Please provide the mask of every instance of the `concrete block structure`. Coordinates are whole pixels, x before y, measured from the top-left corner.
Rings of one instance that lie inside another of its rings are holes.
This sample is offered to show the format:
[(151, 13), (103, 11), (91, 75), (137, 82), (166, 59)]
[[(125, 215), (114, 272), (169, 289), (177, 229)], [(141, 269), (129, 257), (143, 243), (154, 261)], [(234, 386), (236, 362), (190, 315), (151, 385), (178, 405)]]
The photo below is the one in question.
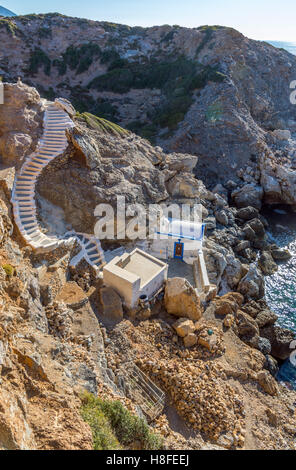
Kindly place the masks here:
[(139, 300), (150, 300), (162, 287), (167, 278), (168, 265), (162, 261), (137, 248), (130, 253), (125, 253), (124, 255), (116, 257), (103, 268), (103, 278), (104, 284), (113, 288), (117, 291), (122, 298), (127, 308), (134, 309), (138, 304)]
[(159, 222), (159, 227), (155, 229), (154, 237), (151, 248), (153, 254), (159, 258), (164, 259), (174, 258), (183, 260), (189, 264), (193, 264), (193, 259), (196, 258), (198, 252), (202, 249), (202, 245), (204, 233), (204, 224), (200, 223), (194, 223), (189, 221), (185, 221), (163, 218)]
[(193, 271), (196, 287), (199, 293), (206, 292), (210, 289), (210, 285), (203, 253), (203, 243), (205, 224), (166, 218), (164, 217), (159, 220), (159, 225), (155, 230), (154, 238), (152, 241), (150, 253), (159, 258), (167, 260), (175, 258), (193, 266)]

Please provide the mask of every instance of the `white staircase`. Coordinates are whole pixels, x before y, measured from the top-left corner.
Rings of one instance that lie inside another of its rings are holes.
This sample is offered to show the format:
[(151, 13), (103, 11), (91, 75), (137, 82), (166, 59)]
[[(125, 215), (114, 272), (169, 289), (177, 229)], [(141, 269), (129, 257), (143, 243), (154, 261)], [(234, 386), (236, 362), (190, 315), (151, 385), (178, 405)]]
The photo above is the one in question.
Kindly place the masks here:
[(54, 103), (48, 103), (45, 111), (44, 120), (44, 132), (38, 144), (36, 151), (28, 157), (15, 178), (11, 201), (13, 205), (14, 217), (21, 234), (26, 242), (37, 252), (44, 252), (53, 250), (62, 245), (70, 245), (76, 240), (80, 245), (82, 249), (78, 256), (86, 259), (88, 263), (92, 265), (98, 272), (104, 263), (104, 254), (101, 248), (100, 241), (91, 235), (81, 234), (77, 234), (73, 230), (70, 237), (68, 233), (63, 237), (50, 237), (44, 234), (39, 228), (36, 214), (35, 191), (35, 187), (37, 179), (46, 165), (55, 158), (63, 153), (68, 145), (65, 131), (74, 125), (68, 114), (59, 106)]

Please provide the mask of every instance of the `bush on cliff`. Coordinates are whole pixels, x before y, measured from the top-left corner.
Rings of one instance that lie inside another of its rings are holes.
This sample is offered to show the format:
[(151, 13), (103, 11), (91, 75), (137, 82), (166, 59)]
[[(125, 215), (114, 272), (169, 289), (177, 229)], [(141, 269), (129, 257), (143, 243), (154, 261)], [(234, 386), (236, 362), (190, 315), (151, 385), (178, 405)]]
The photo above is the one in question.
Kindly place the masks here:
[(102, 400), (89, 393), (85, 393), (82, 398), (83, 404), (81, 410), (82, 418), (90, 425), (93, 434), (94, 450), (108, 450), (128, 448), (134, 441), (139, 441), (142, 449), (149, 450), (156, 450), (162, 448), (162, 439), (159, 435), (152, 433), (146, 422), (142, 419), (134, 415), (123, 406), (120, 401)]

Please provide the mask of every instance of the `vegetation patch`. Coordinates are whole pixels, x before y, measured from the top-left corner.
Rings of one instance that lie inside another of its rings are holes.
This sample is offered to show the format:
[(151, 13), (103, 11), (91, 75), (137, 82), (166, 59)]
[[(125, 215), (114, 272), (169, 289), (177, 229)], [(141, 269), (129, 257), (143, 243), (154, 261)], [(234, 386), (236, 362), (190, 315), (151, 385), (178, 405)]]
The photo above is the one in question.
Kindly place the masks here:
[(29, 65), (27, 72), (31, 75), (35, 75), (38, 71), (40, 67), (43, 67), (44, 73), (49, 76), (50, 76), (51, 68), (51, 61), (44, 51), (40, 48), (35, 48), (31, 53)]
[(105, 133), (106, 134), (111, 134), (119, 136), (124, 136), (129, 134), (128, 130), (124, 129), (116, 124), (105, 119), (100, 117), (98, 117), (90, 113), (86, 112), (85, 112), (81, 114), (77, 113), (76, 117), (85, 121), (91, 129), (96, 129), (101, 131)]
[[(201, 42), (196, 51), (196, 56), (200, 55), (199, 54), (206, 45), (208, 43), (211, 41), (214, 32), (220, 29), (224, 29), (222, 28), (224, 27), (216, 25), (212, 26), (204, 25), (206, 26), (197, 27), (198, 31), (201, 31), (204, 35), (204, 36)], [(213, 45), (210, 46), (213, 47)]]
[(52, 30), (50, 28), (46, 27), (40, 27), (37, 32), (38, 35), (40, 39), (51, 39), (52, 37)]
[(97, 44), (90, 42), (79, 47), (69, 46), (66, 50), (62, 55), (62, 59), (56, 59), (53, 63), (54, 66), (58, 68), (59, 75), (63, 75), (66, 73), (68, 65), (72, 71), (76, 69), (76, 74), (80, 74), (88, 70), (94, 59), (100, 57), (101, 53), (101, 49)]
[(162, 438), (158, 435), (152, 432), (146, 422), (142, 419), (134, 415), (130, 412), (118, 401), (103, 400), (86, 392), (82, 398), (83, 404), (81, 410), (82, 417), (90, 426), (93, 434), (94, 450), (107, 450), (126, 449), (136, 441), (139, 441), (143, 450), (157, 450), (162, 448)]
[(182, 56), (174, 60), (158, 61), (151, 59), (148, 63), (130, 62), (124, 59), (120, 59), (119, 54), (113, 50), (108, 50), (103, 53), (101, 61), (109, 64), (107, 73), (97, 77), (89, 83), (88, 88), (100, 91), (110, 91), (122, 94), (129, 92), (132, 89), (160, 89), (164, 98), (162, 104), (153, 112), (149, 116), (151, 123), (131, 122), (128, 128), (153, 142), (158, 130), (162, 128), (168, 128), (170, 131), (176, 128), (180, 121), (182, 121), (189, 108), (193, 102), (193, 94), (195, 90), (202, 89), (209, 81), (220, 82), (224, 81), (225, 76), (215, 68), (210, 66), (205, 66)]
[(0, 18), (0, 27), (5, 27), (8, 33), (15, 37), (16, 33), (16, 32), (18, 29), (17, 25), (9, 18)]
[(3, 264), (2, 267), (8, 277), (12, 277), (13, 276), (15, 272), (15, 268), (12, 265), (8, 264)]

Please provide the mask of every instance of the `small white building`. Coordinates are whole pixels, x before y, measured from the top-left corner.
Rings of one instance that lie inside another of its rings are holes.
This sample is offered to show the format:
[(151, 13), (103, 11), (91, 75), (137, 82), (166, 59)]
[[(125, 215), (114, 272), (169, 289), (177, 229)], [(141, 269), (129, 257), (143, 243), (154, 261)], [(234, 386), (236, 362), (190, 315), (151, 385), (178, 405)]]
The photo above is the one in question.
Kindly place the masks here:
[(151, 300), (156, 293), (163, 287), (167, 277), (168, 265), (160, 260), (137, 248), (130, 253), (126, 253), (121, 256), (117, 256), (103, 268), (103, 280), (105, 285), (114, 288), (122, 298), (126, 307), (132, 309), (138, 306), (139, 300)]
[(189, 264), (192, 264), (194, 260), (202, 250), (202, 246), (204, 234), (205, 226), (204, 224), (187, 221), (175, 220), (162, 217), (159, 222), (159, 226), (155, 229), (154, 238), (151, 247), (151, 253), (159, 258), (164, 259), (176, 258), (184, 261)]

